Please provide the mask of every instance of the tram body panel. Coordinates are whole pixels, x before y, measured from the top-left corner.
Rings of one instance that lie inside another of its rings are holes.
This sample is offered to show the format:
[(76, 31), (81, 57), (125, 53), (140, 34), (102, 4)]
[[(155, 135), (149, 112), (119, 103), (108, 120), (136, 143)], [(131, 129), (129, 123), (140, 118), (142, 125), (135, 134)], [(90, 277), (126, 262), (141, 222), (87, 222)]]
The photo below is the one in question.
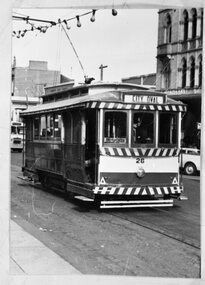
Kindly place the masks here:
[[(178, 169), (178, 157), (128, 157), (110, 157), (100, 156), (99, 163), (99, 185), (104, 185), (108, 184), (115, 185), (142, 185), (179, 185), (179, 173), (175, 170)], [(138, 174), (139, 171), (144, 171), (144, 177), (139, 177)]]

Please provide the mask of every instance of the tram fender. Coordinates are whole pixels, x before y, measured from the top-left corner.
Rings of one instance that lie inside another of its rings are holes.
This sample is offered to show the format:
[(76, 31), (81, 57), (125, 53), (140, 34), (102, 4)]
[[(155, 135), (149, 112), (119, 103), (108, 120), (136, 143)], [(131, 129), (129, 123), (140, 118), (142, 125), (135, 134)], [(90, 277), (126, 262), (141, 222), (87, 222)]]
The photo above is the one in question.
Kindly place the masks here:
[(85, 188), (81, 186), (72, 184), (68, 182), (67, 181), (66, 190), (67, 192), (71, 192), (77, 194), (79, 194), (86, 197), (93, 199), (95, 198), (95, 194), (94, 194), (92, 189)]

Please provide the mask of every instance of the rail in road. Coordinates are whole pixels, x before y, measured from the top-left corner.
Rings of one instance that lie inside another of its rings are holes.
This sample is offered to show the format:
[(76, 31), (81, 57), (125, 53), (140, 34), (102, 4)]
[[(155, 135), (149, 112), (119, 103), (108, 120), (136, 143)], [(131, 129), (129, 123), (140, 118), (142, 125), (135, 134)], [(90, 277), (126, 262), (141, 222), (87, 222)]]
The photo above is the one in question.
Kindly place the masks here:
[(21, 169), (17, 162), (11, 164), (11, 217), (29, 232), (40, 240), (84, 274), (103, 274), (162, 277), (200, 278), (200, 212), (199, 181), (191, 179), (184, 179), (185, 187), (188, 191), (187, 195), (190, 199), (186, 201), (176, 201), (174, 207), (165, 208), (115, 209), (97, 209), (89, 204), (85, 204), (80, 201), (64, 199), (64, 195), (55, 191), (45, 192), (40, 185), (29, 185), (16, 177), (21, 174)]
[[(197, 216), (193, 213), (190, 215), (190, 211), (183, 210), (183, 206), (178, 204), (185, 202), (181, 201), (172, 208), (165, 208), (163, 209), (158, 207), (146, 208), (141, 208), (141, 210), (125, 209), (108, 209), (104, 210), (100, 209), (97, 211), (103, 212), (112, 216), (115, 216), (125, 221), (127, 221), (160, 234), (169, 238), (190, 246), (197, 249), (200, 249), (200, 245), (199, 234), (198, 235), (198, 239), (189, 237), (190, 227), (190, 222), (184, 218), (188, 215), (193, 216)], [(77, 201), (73, 199), (71, 202), (77, 205), (81, 208), (85, 210), (93, 210), (97, 208), (91, 202)], [(24, 182), (34, 188), (44, 190), (40, 183), (33, 184), (33, 182)], [(55, 195), (58, 195), (57, 188)], [(65, 196), (68, 200), (70, 199)], [(186, 178), (189, 179), (189, 177)]]

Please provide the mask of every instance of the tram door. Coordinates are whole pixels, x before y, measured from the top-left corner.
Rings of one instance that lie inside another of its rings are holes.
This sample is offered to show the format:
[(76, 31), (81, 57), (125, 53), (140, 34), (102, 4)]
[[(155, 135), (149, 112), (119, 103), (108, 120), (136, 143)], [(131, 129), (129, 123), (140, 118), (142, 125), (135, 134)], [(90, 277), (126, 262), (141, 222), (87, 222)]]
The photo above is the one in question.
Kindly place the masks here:
[(86, 129), (86, 133), (85, 152), (86, 170), (87, 178), (88, 176), (88, 181), (92, 183), (95, 183), (97, 178), (97, 148), (98, 150), (97, 143), (97, 111), (93, 109), (89, 109), (85, 114)]

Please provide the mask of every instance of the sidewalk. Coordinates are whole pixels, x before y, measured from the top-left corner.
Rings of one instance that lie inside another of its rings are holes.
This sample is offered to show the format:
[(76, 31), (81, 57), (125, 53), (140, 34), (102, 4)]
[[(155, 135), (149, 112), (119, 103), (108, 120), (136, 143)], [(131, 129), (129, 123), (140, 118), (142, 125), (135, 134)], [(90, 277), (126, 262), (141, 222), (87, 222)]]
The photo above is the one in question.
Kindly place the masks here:
[(36, 275), (34, 274), (42, 275), (66, 275), (73, 274), (77, 275), (82, 274), (62, 258), (55, 253), (38, 240), (29, 234), (13, 221), (11, 219), (10, 224), (10, 275)]

